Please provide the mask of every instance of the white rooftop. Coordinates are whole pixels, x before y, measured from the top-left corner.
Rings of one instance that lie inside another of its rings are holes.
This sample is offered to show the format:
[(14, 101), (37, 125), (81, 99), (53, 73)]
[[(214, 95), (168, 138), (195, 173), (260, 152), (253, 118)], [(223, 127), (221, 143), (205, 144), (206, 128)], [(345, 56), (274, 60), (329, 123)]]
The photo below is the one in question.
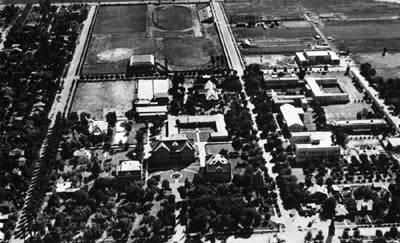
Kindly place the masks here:
[(303, 122), (302, 122), (298, 113), (297, 112), (296, 108), (292, 105), (288, 104), (283, 104), (285, 105), (280, 106), (280, 109), (284, 119), (289, 127), (295, 124), (297, 124), (303, 126), (304, 126)]
[(167, 113), (168, 109), (167, 110), (167, 106), (138, 106), (136, 109), (137, 112), (140, 113)]
[(207, 162), (207, 164), (215, 164), (219, 163), (223, 164), (227, 164), (229, 163), (228, 161), (223, 155), (219, 154), (214, 154), (216, 155), (211, 156)]
[(130, 57), (130, 61), (129, 63), (131, 66), (134, 65), (149, 64), (154, 65), (155, 61), (154, 60), (154, 55), (133, 55)]
[(386, 121), (382, 119), (361, 119), (359, 120), (352, 120), (336, 121), (332, 124), (339, 126), (344, 126), (349, 125), (347, 126), (363, 125), (374, 124), (378, 124), (385, 125), (386, 123)]
[(387, 138), (388, 142), (394, 147), (396, 147), (400, 146), (400, 137), (395, 137), (393, 138)]
[(135, 160), (130, 160), (128, 161), (122, 161), (119, 166), (118, 171), (141, 171), (142, 167), (141, 163), (139, 161)]
[(168, 91), (171, 87), (169, 79), (154, 79), (148, 80), (142, 79), (138, 81), (138, 95), (137, 95), (139, 100), (151, 100), (156, 97), (159, 96), (166, 96), (168, 95)]
[(306, 50), (303, 52), (305, 52), (307, 56), (327, 56), (329, 55), (328, 51), (324, 50)]

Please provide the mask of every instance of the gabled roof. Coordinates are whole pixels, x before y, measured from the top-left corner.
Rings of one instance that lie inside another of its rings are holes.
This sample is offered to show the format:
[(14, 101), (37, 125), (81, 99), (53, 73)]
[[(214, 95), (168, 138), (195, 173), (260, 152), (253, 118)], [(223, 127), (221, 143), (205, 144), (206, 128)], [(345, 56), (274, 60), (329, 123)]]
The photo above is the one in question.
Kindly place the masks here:
[(223, 155), (219, 154), (214, 154), (214, 155), (210, 157), (208, 161), (206, 163), (209, 165), (224, 164), (228, 164), (229, 162)]
[(218, 94), (215, 89), (209, 89), (206, 93), (206, 100), (219, 100)]
[(205, 85), (204, 84), (204, 89), (216, 89), (216, 85), (211, 81), (209, 79)]
[(280, 107), (280, 108), (282, 115), (286, 122), (288, 127), (290, 127), (297, 124), (297, 125), (304, 126), (303, 122), (301, 121), (300, 117), (297, 112), (296, 108), (292, 105), (288, 104), (285, 104)]
[(169, 137), (161, 137), (159, 141), (155, 143), (152, 147), (152, 151), (154, 152), (160, 150), (158, 149), (165, 148), (168, 152), (173, 151), (177, 152), (181, 151), (187, 147), (191, 150), (194, 150), (194, 146), (185, 135), (181, 134), (178, 135)]

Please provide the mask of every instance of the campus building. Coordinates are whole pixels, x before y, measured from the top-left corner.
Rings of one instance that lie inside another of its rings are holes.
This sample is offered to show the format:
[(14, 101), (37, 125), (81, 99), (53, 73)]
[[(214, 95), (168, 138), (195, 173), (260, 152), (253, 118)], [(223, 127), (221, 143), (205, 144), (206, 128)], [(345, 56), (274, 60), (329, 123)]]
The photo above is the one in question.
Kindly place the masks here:
[(156, 105), (152, 106), (137, 106), (136, 109), (136, 121), (141, 121), (143, 122), (148, 121), (157, 117), (166, 117), (168, 110), (167, 106), (165, 105), (163, 105), (159, 106)]
[(166, 79), (142, 79), (138, 80), (137, 91), (137, 98), (134, 105), (141, 106), (167, 105), (169, 102), (169, 96), (168, 92), (171, 87), (171, 82), (168, 78)]
[(340, 63), (340, 59), (338, 55), (334, 52), (329, 50), (305, 50), (302, 52), (296, 52), (295, 56), (295, 60), (298, 64), (299, 66), (318, 65), (328, 64), (333, 65), (339, 65)]
[(116, 175), (118, 182), (131, 182), (137, 180), (141, 180), (142, 168), (142, 166), (140, 162), (135, 160), (128, 160), (126, 161), (121, 161), (118, 167), (117, 168)]
[(264, 79), (265, 81), (266, 87), (272, 88), (285, 87), (291, 86), (292, 87), (299, 86), (303, 84), (303, 81), (300, 81), (297, 76), (291, 77), (279, 77), (276, 75), (268, 76), (270, 75), (264, 75)]
[(315, 101), (320, 103), (320, 104), (324, 105), (349, 102), (349, 94), (343, 91), (338, 83), (336, 78), (320, 78), (306, 77), (306, 88), (312, 95)]
[(217, 114), (213, 115), (191, 116), (176, 116), (168, 115), (168, 133), (171, 137), (171, 135), (180, 134), (181, 130), (194, 130), (198, 129), (200, 130), (209, 131), (209, 135), (208, 140), (211, 141), (219, 141), (228, 139), (228, 132), (226, 129), (226, 125), (223, 114)]
[(271, 90), (271, 98), (276, 108), (281, 106), (285, 104), (289, 104), (294, 106), (297, 107), (301, 107), (301, 109), (307, 110), (309, 106), (307, 99), (304, 94), (295, 95), (291, 95), (279, 94), (273, 90)]
[(213, 154), (206, 162), (205, 171), (205, 175), (207, 179), (207, 181), (215, 183), (228, 183), (231, 181), (232, 177), (232, 172), (231, 165), (229, 162), (229, 160), (222, 155), (220, 154)]
[(331, 123), (331, 124), (336, 127), (340, 127), (344, 129), (346, 132), (351, 134), (358, 133), (368, 133), (372, 131), (381, 131), (387, 127), (387, 124), (385, 120), (381, 119), (364, 119), (360, 120), (355, 120), (335, 121)]
[(128, 76), (132, 76), (140, 74), (148, 74), (150, 75), (154, 73), (156, 68), (154, 55), (132, 55), (129, 60), (129, 61), (126, 74)]
[(303, 121), (302, 121), (297, 109), (292, 105), (288, 104), (284, 104), (286, 105), (282, 105), (280, 108), (281, 113), (285, 122), (285, 124), (290, 132), (301, 132), (304, 130), (304, 126)]
[(333, 136), (332, 132), (325, 132), (318, 131), (314, 132), (301, 132), (291, 133), (291, 144), (295, 147), (296, 155), (296, 162), (313, 161), (320, 161), (324, 159), (338, 159), (340, 156), (340, 145), (334, 144), (332, 140)]
[(163, 169), (178, 168), (191, 163), (195, 161), (195, 148), (192, 142), (187, 138), (185, 134), (178, 134), (168, 137), (160, 137), (160, 139), (152, 145), (151, 156), (148, 161), (149, 170), (158, 169)]

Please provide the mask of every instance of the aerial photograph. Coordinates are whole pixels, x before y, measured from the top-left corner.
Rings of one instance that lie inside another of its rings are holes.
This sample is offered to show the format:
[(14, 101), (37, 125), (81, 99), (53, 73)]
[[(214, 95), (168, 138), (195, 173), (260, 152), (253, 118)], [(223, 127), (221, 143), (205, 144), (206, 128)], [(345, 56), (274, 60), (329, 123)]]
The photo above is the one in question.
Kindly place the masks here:
[(400, 243), (400, 0), (0, 0), (0, 243), (277, 243)]

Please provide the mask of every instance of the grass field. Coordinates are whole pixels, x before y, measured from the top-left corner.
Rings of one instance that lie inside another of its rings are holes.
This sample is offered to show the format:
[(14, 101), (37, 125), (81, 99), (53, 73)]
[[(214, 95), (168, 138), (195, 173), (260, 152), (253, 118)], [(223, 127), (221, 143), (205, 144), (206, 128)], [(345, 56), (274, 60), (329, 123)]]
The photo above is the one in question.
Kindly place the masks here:
[(335, 40), (335, 43), (338, 48), (344, 50), (349, 50), (354, 53), (377, 51), (382, 51), (384, 47), (388, 48), (389, 50), (396, 51), (400, 50), (400, 20), (377, 20), (373, 21), (328, 21), (323, 28), (323, 30), (328, 36), (332, 36)]
[(359, 54), (354, 57), (360, 64), (366, 62), (371, 63), (372, 67), (376, 69), (377, 73), (377, 75), (386, 78), (400, 77), (400, 53), (393, 53), (389, 52), (384, 56), (382, 56), (382, 52), (371, 52), (367, 53)]
[(86, 112), (90, 113), (92, 117), (100, 119), (103, 118), (103, 108), (108, 108), (119, 107), (122, 109), (127, 110), (132, 107), (132, 102), (134, 99), (134, 91), (136, 87), (136, 81), (117, 81), (113, 82), (87, 82), (78, 84), (73, 103), (71, 111), (82, 112)]
[(164, 65), (166, 57), (171, 70), (185, 70), (202, 69), (211, 67), (211, 56), (221, 55), (222, 51), (219, 39), (214, 26), (210, 24), (199, 23), (196, 4), (175, 5), (167, 4), (158, 6), (150, 5), (101, 6), (96, 21), (82, 73), (87, 74), (124, 73), (130, 56), (136, 54), (154, 54), (156, 62)]

